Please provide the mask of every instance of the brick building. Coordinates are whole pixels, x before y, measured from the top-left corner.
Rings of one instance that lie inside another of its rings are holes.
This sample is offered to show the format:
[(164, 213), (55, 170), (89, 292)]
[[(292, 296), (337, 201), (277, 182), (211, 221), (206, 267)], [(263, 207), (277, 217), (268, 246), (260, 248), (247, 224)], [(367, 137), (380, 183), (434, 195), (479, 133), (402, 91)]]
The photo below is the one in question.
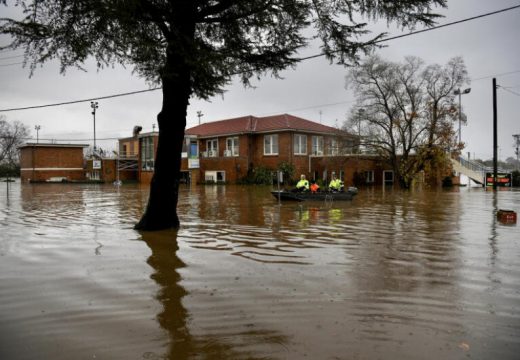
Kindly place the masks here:
[(70, 144), (52, 144), (28, 143), (19, 147), (20, 151), (21, 182), (38, 182), (81, 181), (85, 180), (85, 169), (83, 149), (89, 146), (85, 144), (74, 145)]
[[(329, 181), (332, 173), (336, 173), (348, 186), (394, 184), (394, 175), (390, 165), (377, 156), (359, 153), (359, 138), (341, 130), (287, 114), (264, 117), (247, 116), (202, 124), (186, 130), (182, 154), (181, 181), (196, 183), (209, 181), (234, 183), (246, 177), (260, 167), (276, 170), (282, 162), (292, 164), (295, 169), (295, 178), (304, 173), (309, 179)], [(126, 149), (130, 148), (129, 143), (134, 142), (134, 148), (138, 148), (138, 182), (149, 183), (153, 175), (158, 138), (158, 132), (142, 133), (134, 133), (134, 137), (121, 139), (119, 143), (120, 152), (124, 153), (122, 145), (126, 143)]]
[(288, 163), (294, 166), (297, 174), (305, 174), (309, 176), (316, 176), (311, 167), (314, 159), (354, 152), (358, 145), (358, 138), (341, 130), (287, 114), (264, 117), (248, 116), (202, 124), (186, 130), (185, 150), (183, 154), (182, 170), (193, 181), (222, 181), (235, 182), (245, 177), (257, 167), (264, 167), (276, 170), (281, 163)]

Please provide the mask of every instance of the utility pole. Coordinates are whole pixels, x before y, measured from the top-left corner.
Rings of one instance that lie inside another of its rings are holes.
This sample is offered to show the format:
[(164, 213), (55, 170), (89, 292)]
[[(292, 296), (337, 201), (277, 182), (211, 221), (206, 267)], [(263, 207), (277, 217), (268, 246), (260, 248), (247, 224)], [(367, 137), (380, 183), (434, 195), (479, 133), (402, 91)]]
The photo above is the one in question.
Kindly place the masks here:
[(496, 91), (497, 89), (496, 78), (493, 78), (492, 82), (493, 88), (493, 190), (496, 191), (497, 187), (497, 150), (498, 146), (497, 141), (497, 96)]
[(515, 140), (515, 147), (516, 147), (515, 151), (517, 163), (516, 162), (516, 166), (517, 172), (520, 168), (519, 157), (520, 138), (520, 134), (515, 134), (513, 136)]
[(94, 143), (94, 154), (96, 150), (96, 110), (99, 106), (98, 107), (98, 102), (91, 101), (91, 105), (93, 118), (93, 122), (94, 128), (93, 126), (94, 134), (94, 139), (93, 137)]
[(462, 92), (460, 88), (456, 90), (455, 89), (454, 94), (459, 96), (459, 129), (458, 133), (459, 137), (459, 145), (461, 142), (461, 127), (462, 113), (461, 108), (462, 110), (461, 103), (461, 97), (463, 94), (467, 94), (470, 93), (471, 89), (472, 88), (467, 88), (464, 90)]
[(205, 115), (201, 112), (203, 111), (197, 111), (198, 123), (200, 126), (201, 124), (201, 117)]
[(37, 133), (37, 145), (39, 142), (39, 131), (41, 128), (41, 126), (40, 125), (36, 125), (35, 128), (35, 129)]

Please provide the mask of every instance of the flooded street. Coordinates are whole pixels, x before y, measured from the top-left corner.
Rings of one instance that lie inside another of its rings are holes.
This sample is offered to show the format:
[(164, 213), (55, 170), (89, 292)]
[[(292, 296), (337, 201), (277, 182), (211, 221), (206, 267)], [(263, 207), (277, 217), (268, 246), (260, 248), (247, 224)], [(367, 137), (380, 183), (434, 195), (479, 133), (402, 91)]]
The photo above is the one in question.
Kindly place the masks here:
[(480, 188), (464, 188), (451, 191), (411, 191), (363, 189), (352, 202), (286, 203), (279, 206), (267, 187), (217, 186), (182, 187), (179, 202), (180, 230), (141, 234), (131, 229), (144, 210), (149, 188), (137, 185), (111, 186), (52, 184), (25, 185), (0, 183), (0, 359), (468, 359), (518, 359), (520, 348), (520, 225), (500, 225), (494, 216), (496, 209), (520, 210), (520, 191), (486, 191)]

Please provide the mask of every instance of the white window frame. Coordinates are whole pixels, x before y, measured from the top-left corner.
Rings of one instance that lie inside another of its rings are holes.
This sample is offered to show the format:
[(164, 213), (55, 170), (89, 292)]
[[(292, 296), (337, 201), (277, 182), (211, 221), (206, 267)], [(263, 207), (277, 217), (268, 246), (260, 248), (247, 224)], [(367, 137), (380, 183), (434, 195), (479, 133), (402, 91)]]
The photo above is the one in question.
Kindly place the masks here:
[(218, 139), (216, 138), (212, 139), (208, 139), (206, 142), (207, 157), (217, 157), (218, 155)]
[(307, 135), (303, 134), (294, 134), (294, 138), (293, 143), (294, 141), (293, 147), (294, 155), (307, 155)]
[[(394, 183), (395, 179), (393, 170), (384, 170), (383, 173), (383, 181), (382, 179), (383, 185), (389, 185)], [(391, 174), (391, 179), (387, 179), (386, 173), (387, 174)]]
[(365, 182), (368, 184), (373, 184), (375, 180), (374, 175), (374, 170), (367, 170), (364, 172), (365, 176)]
[(330, 140), (329, 151), (329, 155), (336, 156), (340, 155), (339, 154), (339, 145), (338, 140), (334, 138), (331, 138)]
[(279, 152), (278, 145), (278, 134), (271, 134), (267, 135), (264, 135), (264, 155), (278, 155), (278, 150)]
[(324, 155), (324, 140), (323, 136), (312, 136), (312, 154), (315, 155), (321, 156)]
[(235, 157), (239, 156), (239, 137), (230, 137), (226, 139), (226, 151), (227, 149), (229, 155), (227, 156), (231, 156)]
[(205, 171), (204, 176), (206, 182), (211, 181), (212, 181), (215, 183), (221, 182), (225, 182), (226, 180), (225, 171), (222, 171), (217, 170), (213, 171)]
[(148, 171), (154, 170), (154, 162), (155, 158), (154, 147), (154, 141), (153, 137), (143, 137), (141, 140), (141, 169)]

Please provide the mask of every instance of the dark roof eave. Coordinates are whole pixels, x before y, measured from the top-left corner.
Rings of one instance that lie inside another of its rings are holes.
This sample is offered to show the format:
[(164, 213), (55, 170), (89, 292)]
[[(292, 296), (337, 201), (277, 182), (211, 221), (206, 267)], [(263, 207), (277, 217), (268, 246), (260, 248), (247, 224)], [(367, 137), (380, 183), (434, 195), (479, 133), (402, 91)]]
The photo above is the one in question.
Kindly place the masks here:
[(281, 129), (277, 129), (257, 131), (245, 131), (229, 133), (212, 134), (204, 135), (193, 134), (189, 134), (189, 136), (194, 136), (200, 139), (205, 139), (218, 137), (233, 136), (243, 135), (250, 134), (269, 134), (283, 132), (298, 132), (303, 133), (324, 135), (333, 136), (356, 137), (358, 136), (348, 133), (344, 132), (324, 131), (314, 130), (300, 129), (285, 128)]
[(18, 149), (20, 149), (28, 147), (51, 147), (70, 148), (86, 148), (90, 146), (89, 144), (61, 144), (41, 143), (28, 143), (18, 146)]

